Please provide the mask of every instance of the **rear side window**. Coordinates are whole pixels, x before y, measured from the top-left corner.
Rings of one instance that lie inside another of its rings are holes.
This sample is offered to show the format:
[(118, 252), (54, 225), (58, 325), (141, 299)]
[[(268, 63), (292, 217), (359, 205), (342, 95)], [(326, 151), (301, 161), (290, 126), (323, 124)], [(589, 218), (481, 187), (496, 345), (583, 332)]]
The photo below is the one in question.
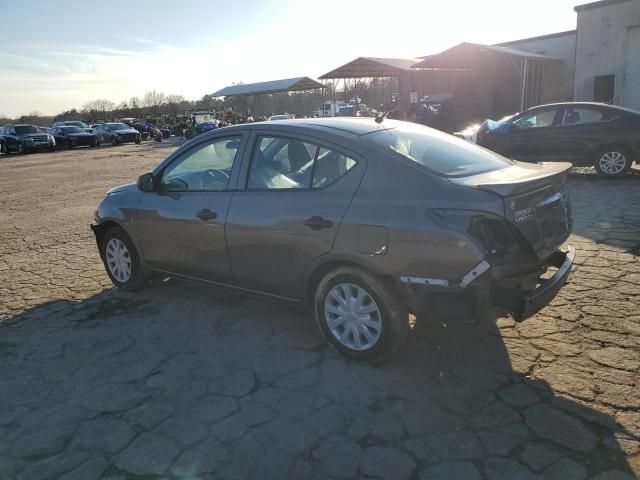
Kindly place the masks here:
[(247, 188), (253, 190), (265, 190), (322, 188), (334, 182), (354, 166), (356, 161), (334, 150), (296, 139), (274, 136), (260, 136), (258, 140), (253, 155), (247, 184)]
[(608, 111), (599, 109), (585, 108), (567, 108), (565, 111), (563, 121), (563, 125), (578, 125), (582, 124), (602, 122), (614, 119), (618, 116), (616, 112)]
[(446, 176), (465, 176), (478, 174), (501, 169), (511, 165), (511, 161), (476, 145), (448, 134), (426, 127), (409, 123), (387, 122), (398, 127), (375, 131), (362, 137), (389, 151), (394, 152), (429, 169), (438, 174)]

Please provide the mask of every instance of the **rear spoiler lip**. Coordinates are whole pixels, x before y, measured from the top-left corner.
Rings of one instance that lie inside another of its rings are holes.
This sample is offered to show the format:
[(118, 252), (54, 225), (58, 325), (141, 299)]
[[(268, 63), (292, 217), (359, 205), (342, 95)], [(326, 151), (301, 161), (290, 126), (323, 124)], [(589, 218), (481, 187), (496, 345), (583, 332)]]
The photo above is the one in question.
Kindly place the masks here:
[(546, 181), (551, 177), (566, 176), (572, 167), (572, 163), (560, 162), (537, 164), (523, 164), (518, 162), (513, 165), (501, 170), (466, 177), (448, 178), (450, 182), (457, 185), (493, 192), (503, 196), (510, 196), (533, 191), (545, 186)]

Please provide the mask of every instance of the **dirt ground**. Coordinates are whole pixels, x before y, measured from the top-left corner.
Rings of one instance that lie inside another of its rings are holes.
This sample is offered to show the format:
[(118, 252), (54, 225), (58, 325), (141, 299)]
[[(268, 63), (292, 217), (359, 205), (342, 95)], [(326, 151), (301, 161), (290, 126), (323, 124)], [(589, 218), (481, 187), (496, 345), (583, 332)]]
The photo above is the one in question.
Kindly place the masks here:
[(134, 180), (155, 165), (177, 145), (174, 141), (36, 154), (0, 156), (0, 479), (357, 479), (577, 479), (618, 480), (638, 478), (640, 468), (640, 174), (613, 181), (582, 173), (569, 178), (576, 224), (570, 242), (579, 250), (571, 281), (548, 308), (521, 325), (501, 318), (494, 328), (423, 321), (411, 333), (405, 349), (387, 365), (376, 368), (344, 361), (323, 343), (308, 313), (290, 307), (171, 280), (156, 282), (136, 295), (113, 290), (101, 264), (89, 226), (95, 207), (110, 187)]

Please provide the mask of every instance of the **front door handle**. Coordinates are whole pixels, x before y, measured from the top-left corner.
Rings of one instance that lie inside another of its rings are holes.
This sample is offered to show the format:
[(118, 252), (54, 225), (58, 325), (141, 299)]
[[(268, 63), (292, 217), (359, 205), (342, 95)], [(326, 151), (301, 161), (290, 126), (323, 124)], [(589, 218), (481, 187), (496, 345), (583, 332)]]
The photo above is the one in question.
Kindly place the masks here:
[(204, 209), (199, 212), (195, 215), (203, 221), (206, 221), (211, 220), (217, 218), (217, 214), (214, 212), (208, 209)]
[(333, 227), (333, 222), (324, 218), (320, 216), (314, 216), (304, 221), (304, 225), (310, 228), (315, 231), (315, 230), (319, 230)]

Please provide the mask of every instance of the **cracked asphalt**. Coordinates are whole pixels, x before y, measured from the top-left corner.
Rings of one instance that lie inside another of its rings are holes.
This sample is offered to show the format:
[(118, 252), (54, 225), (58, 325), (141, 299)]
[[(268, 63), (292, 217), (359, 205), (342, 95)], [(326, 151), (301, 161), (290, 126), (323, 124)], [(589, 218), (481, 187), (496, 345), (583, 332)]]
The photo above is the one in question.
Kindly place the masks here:
[(153, 143), (20, 156), (0, 156), (0, 480), (77, 479), (358, 479), (569, 479), (626, 480), (640, 476), (640, 175), (609, 181), (585, 173), (569, 178), (576, 222), (571, 242), (579, 250), (571, 281), (549, 307), (521, 325), (503, 317), (492, 327), (444, 323), (420, 317), (403, 351), (389, 363), (377, 368), (344, 361), (324, 344), (307, 311), (172, 280), (155, 282), (137, 295), (115, 291), (104, 273), (89, 226), (95, 207), (109, 187), (134, 180), (175, 148), (175, 142)]

